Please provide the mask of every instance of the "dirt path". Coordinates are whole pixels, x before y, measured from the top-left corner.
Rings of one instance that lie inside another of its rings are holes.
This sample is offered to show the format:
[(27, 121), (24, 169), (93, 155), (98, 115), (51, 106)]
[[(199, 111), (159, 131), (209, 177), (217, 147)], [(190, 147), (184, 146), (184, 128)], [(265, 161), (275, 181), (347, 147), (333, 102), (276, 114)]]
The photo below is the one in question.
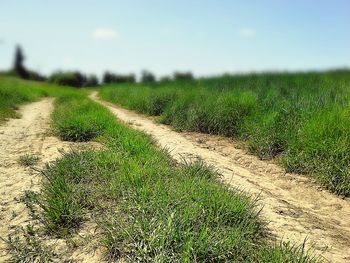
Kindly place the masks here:
[(350, 200), (345, 200), (319, 188), (307, 177), (290, 174), (286, 174), (283, 169), (274, 164), (261, 161), (239, 149), (235, 148), (235, 143), (227, 139), (214, 136), (192, 133), (177, 133), (168, 126), (156, 123), (149, 118), (98, 99), (97, 93), (92, 93), (91, 98), (105, 106), (121, 120), (135, 128), (152, 135), (160, 146), (168, 149), (175, 159), (180, 160), (184, 157), (198, 157), (202, 159), (208, 164), (215, 166), (223, 176), (223, 180), (234, 187), (238, 187), (252, 194), (260, 194), (260, 198), (263, 205), (263, 215), (269, 223), (272, 234), (279, 239), (295, 241), (302, 244), (306, 237), (308, 246), (313, 245), (317, 253), (322, 254), (325, 259), (331, 262), (350, 262)]
[[(28, 154), (34, 154), (41, 158), (36, 167), (43, 167), (44, 163), (52, 161), (60, 156), (59, 149), (64, 149), (68, 150), (72, 145), (72, 143), (62, 142), (57, 138), (49, 135), (48, 132), (50, 124), (50, 115), (53, 109), (53, 99), (47, 99), (23, 106), (19, 111), (21, 118), (10, 120), (0, 126), (0, 227), (0, 237), (6, 238), (16, 227), (25, 226), (31, 222), (27, 209), (23, 203), (18, 201), (23, 195), (26, 190), (39, 191), (41, 176), (30, 168), (26, 168), (18, 164), (18, 158), (23, 155)], [(74, 259), (79, 259), (83, 262), (96, 262), (94, 256), (78, 250), (74, 255)], [(7, 259), (4, 242), (0, 240), (0, 263)], [(62, 240), (52, 240), (57, 247), (63, 248)]]

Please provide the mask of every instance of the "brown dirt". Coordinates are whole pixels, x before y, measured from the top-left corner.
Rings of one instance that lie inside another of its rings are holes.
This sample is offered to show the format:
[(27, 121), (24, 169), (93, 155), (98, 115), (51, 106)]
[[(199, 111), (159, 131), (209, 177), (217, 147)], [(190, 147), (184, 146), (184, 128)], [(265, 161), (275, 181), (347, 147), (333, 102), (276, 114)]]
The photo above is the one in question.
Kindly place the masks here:
[(272, 163), (262, 161), (237, 148), (237, 144), (227, 139), (217, 136), (206, 135), (195, 133), (179, 133), (174, 131), (168, 126), (157, 123), (151, 118), (136, 113), (98, 99), (97, 93), (92, 93), (91, 98), (105, 106), (121, 120), (136, 129), (151, 134), (160, 147), (168, 149), (173, 158), (181, 162), (185, 158), (201, 158), (208, 164), (217, 168), (222, 177), (224, 182), (234, 187), (238, 187), (254, 195), (259, 195), (263, 208), (262, 215), (266, 220), (272, 236), (278, 240), (288, 240), (301, 244), (306, 238), (308, 247), (313, 247), (317, 254), (322, 255), (328, 262), (350, 262), (350, 199), (343, 199), (322, 189), (312, 182), (310, 178), (299, 175), (286, 173), (282, 168)]
[[(23, 195), (26, 190), (40, 191), (41, 176), (30, 168), (23, 167), (18, 162), (19, 157), (26, 154), (34, 154), (40, 157), (40, 160), (36, 167), (41, 169), (46, 163), (54, 160), (60, 156), (60, 149), (69, 150), (73, 143), (63, 142), (57, 138), (49, 135), (50, 119), (50, 115), (53, 109), (53, 100), (48, 98), (37, 102), (25, 105), (18, 111), (20, 119), (11, 119), (0, 126), (0, 226), (0, 237), (6, 238), (10, 234), (17, 228), (31, 223), (31, 219), (28, 213), (28, 210), (23, 203), (18, 201)], [(79, 262), (95, 262), (99, 255), (94, 255), (85, 251), (79, 250), (72, 252), (75, 259), (79, 259)], [(54, 245), (57, 250), (67, 249), (63, 240), (45, 240)], [(0, 262), (5, 261), (7, 257), (5, 249), (5, 243), (0, 239)]]

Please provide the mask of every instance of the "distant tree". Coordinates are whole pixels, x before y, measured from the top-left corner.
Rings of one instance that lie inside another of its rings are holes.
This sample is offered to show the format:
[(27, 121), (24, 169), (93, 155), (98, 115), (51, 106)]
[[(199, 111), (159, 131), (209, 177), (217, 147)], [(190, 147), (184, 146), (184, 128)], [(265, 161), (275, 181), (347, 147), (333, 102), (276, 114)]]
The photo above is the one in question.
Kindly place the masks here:
[(156, 81), (154, 80), (156, 80), (154, 75), (150, 72), (146, 70), (143, 70), (141, 74), (141, 82), (147, 83), (154, 82)]
[(120, 75), (118, 76), (118, 80), (117, 82), (121, 83), (125, 82), (123, 83), (134, 83), (136, 82), (136, 78), (134, 74), (131, 74), (127, 75)]
[(28, 79), (29, 77), (29, 75), (23, 64), (25, 59), (24, 55), (23, 54), (22, 48), (18, 45), (16, 48), (14, 62), (14, 67), (13, 69), (16, 74), (20, 77), (24, 79)]
[(83, 74), (81, 72), (75, 71), (77, 72), (73, 72), (74, 75), (77, 80), (77, 83), (79, 83), (75, 86), (78, 87), (82, 87), (86, 86), (87, 81), (87, 77)]
[(107, 72), (104, 73), (102, 82), (105, 84), (109, 84), (114, 82), (114, 80), (113, 82), (114, 78), (113, 74), (107, 71)]
[(168, 82), (172, 80), (170, 76), (164, 76), (160, 78), (159, 82)]
[(56, 72), (51, 75), (49, 79), (50, 82), (60, 85), (76, 87), (80, 88), (81, 87), (85, 87), (87, 84), (87, 79), (85, 75), (77, 71), (75, 72)]
[(87, 77), (87, 79), (86, 86), (90, 87), (94, 87), (98, 86), (99, 82), (98, 83), (98, 79), (95, 75), (91, 75)]
[(117, 74), (111, 73), (107, 71), (107, 72), (104, 73), (103, 78), (103, 82), (104, 84), (117, 83), (133, 83), (136, 81), (135, 76), (136, 75), (131, 74), (127, 75)]
[(194, 78), (192, 73), (190, 72), (175, 72), (174, 75), (174, 80), (193, 80)]

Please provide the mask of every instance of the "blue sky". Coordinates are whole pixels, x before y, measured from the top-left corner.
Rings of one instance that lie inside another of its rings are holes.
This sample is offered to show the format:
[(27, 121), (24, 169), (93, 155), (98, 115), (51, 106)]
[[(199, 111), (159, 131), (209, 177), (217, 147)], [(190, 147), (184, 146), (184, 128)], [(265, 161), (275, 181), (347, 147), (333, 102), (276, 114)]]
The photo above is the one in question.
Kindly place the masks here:
[(72, 70), (78, 69), (88, 73), (100, 74), (107, 69), (119, 73), (137, 72), (147, 68), (159, 75), (169, 74), (176, 70), (191, 70), (197, 75), (217, 74), (227, 72), (265, 71), (274, 70), (318, 70), (339, 67), (350, 67), (350, 0), (183, 0), (69, 0), (52, 1), (44, 0), (8, 1), (2, 0), (0, 4), (0, 69), (11, 67), (15, 43), (21, 43), (27, 58), (26, 63), (28, 67), (46, 74), (58, 69)]

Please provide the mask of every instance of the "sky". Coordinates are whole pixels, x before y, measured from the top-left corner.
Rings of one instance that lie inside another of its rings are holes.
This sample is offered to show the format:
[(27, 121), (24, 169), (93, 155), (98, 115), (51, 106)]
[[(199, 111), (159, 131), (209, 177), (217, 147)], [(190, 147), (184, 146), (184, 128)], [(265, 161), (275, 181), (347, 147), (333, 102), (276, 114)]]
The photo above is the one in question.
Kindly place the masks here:
[(12, 66), (15, 46), (20, 43), (26, 56), (25, 64), (28, 68), (47, 74), (57, 70), (79, 70), (100, 75), (107, 70), (120, 73), (137, 73), (146, 68), (159, 76), (170, 74), (174, 71), (191, 71), (198, 76), (240, 72), (317, 70), (350, 67), (350, 0), (73, 0), (25, 0), (0, 0), (0, 70), (7, 69)]

